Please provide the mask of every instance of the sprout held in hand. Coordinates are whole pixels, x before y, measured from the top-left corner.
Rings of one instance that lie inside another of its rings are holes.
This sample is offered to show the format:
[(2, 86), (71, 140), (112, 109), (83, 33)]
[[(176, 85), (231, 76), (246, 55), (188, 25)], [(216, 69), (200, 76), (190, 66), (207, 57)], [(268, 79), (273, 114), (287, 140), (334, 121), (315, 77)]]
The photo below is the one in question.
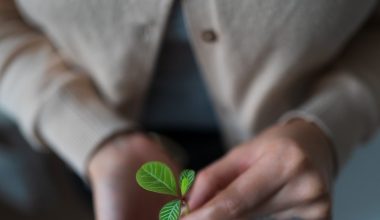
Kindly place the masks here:
[(184, 170), (180, 175), (179, 182), (180, 194), (178, 193), (178, 189), (176, 180), (172, 171), (166, 164), (156, 161), (146, 163), (138, 170), (136, 175), (136, 179), (139, 185), (145, 190), (162, 194), (169, 195), (177, 197), (178, 198), (164, 205), (160, 212), (159, 217), (160, 220), (178, 220), (181, 215), (187, 215), (189, 212), (189, 208), (185, 196), (189, 191), (194, 181), (195, 177), (195, 172), (192, 170)]

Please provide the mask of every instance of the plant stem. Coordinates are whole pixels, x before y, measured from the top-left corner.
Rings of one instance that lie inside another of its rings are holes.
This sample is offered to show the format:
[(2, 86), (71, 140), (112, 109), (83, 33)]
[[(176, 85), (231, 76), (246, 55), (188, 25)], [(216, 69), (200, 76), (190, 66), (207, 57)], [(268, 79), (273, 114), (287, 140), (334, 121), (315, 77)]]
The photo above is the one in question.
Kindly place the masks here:
[(182, 211), (181, 216), (186, 216), (190, 214), (190, 209), (188, 203), (184, 200), (182, 200)]

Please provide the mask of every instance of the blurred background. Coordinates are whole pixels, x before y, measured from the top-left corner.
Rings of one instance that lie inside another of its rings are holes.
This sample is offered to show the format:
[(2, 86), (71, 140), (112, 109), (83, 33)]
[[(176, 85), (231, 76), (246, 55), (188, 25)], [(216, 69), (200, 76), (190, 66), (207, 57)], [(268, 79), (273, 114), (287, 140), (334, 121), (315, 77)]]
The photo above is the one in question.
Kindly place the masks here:
[[(84, 184), (59, 161), (51, 154), (41, 154), (34, 151), (24, 142), (14, 125), (4, 118), (0, 118), (0, 220), (24, 220), (28, 219), (43, 220), (89, 220), (93, 219), (90, 195)], [(342, 171), (336, 185), (334, 205), (334, 220), (380, 220), (380, 214), (380, 135), (370, 143), (358, 149), (351, 161)]]
[(380, 135), (377, 135), (370, 143), (358, 149), (351, 160), (342, 171), (337, 181), (335, 192), (334, 211), (334, 220), (380, 220), (380, 148)]

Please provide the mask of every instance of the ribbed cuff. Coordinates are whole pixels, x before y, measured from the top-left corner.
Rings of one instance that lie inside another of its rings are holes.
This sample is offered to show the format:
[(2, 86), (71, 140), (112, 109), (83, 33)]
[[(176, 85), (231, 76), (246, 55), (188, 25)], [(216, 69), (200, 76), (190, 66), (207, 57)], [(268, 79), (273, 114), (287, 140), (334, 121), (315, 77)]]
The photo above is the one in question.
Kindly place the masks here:
[(136, 125), (132, 122), (120, 117), (102, 102), (92, 86), (89, 82), (82, 80), (76, 80), (68, 83), (58, 90), (58, 92), (43, 106), (38, 118), (37, 126), (37, 130), (43, 141), (71, 166), (81, 177), (86, 177), (89, 158), (95, 150), (104, 140), (117, 133), (124, 131), (129, 131), (135, 129)]
[(286, 113), (279, 121), (288, 121), (295, 118), (302, 118), (315, 124), (330, 138), (336, 153), (338, 164), (338, 170), (343, 166), (350, 156), (355, 147), (363, 141), (367, 139), (376, 128), (379, 118), (376, 104), (372, 96), (367, 87), (353, 77), (345, 74), (341, 74), (325, 82), (315, 95), (311, 99), (298, 109)]

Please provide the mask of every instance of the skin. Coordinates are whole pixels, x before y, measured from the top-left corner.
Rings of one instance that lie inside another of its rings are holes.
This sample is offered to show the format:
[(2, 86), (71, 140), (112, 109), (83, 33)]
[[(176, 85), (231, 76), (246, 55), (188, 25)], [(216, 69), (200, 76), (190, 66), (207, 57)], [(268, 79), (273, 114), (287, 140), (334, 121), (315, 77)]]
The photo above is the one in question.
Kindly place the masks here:
[(121, 135), (104, 144), (91, 160), (89, 164), (89, 175), (94, 197), (96, 220), (124, 220), (131, 219), (148, 220), (157, 219), (158, 214), (161, 207), (172, 198), (162, 195), (146, 191), (137, 185), (135, 178), (136, 172), (144, 162), (157, 160), (165, 162), (178, 173), (180, 167), (172, 160), (159, 144), (144, 134), (134, 133), (133, 134)]
[(265, 131), (255, 139), (239, 146), (233, 150), (223, 158), (208, 167), (199, 173), (190, 197), (190, 207), (195, 211), (182, 220), (240, 220), (263, 219), (289, 220), (293, 219), (324, 220), (331, 219), (331, 207), (330, 190), (333, 177), (334, 163), (331, 147), (328, 140), (319, 128), (312, 124), (302, 120), (297, 120), (284, 125), (276, 125)]
[[(255, 219), (288, 220), (294, 219), (327, 220), (331, 218), (331, 208), (330, 191), (334, 167), (332, 150), (328, 140), (321, 130), (312, 124), (302, 120), (295, 120), (284, 125), (276, 125), (261, 133), (258, 137), (235, 148), (218, 161), (201, 171), (198, 175), (189, 198), (189, 203), (192, 213), (181, 220), (250, 220)], [(142, 190), (135, 182), (135, 172), (145, 162), (153, 160), (162, 160), (178, 171), (180, 166), (174, 163), (162, 148), (156, 143), (143, 134), (136, 133), (118, 137), (105, 144), (93, 157), (89, 164), (89, 176), (92, 184), (95, 201), (96, 220), (122, 220), (131, 219), (148, 220), (157, 219), (160, 207), (168, 200), (164, 196)]]

